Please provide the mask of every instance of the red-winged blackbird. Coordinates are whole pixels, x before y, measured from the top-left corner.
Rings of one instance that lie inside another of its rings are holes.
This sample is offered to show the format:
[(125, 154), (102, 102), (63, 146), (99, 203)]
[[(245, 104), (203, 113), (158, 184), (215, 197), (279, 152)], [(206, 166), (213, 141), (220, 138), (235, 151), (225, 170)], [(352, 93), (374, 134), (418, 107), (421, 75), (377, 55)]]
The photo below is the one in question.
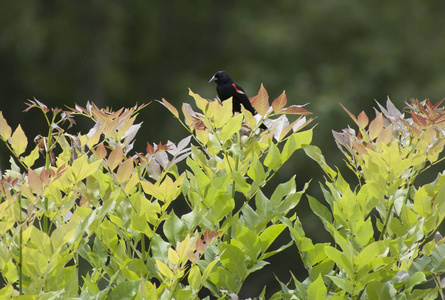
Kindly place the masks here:
[[(233, 113), (237, 112), (241, 113), (241, 103), (245, 109), (249, 111), (254, 115), (258, 114), (257, 113), (251, 104), (247, 96), (242, 87), (235, 82), (227, 72), (223, 71), (217, 71), (210, 80), (209, 83), (215, 81), (217, 85), (216, 89), (219, 97), (221, 101), (227, 100), (228, 98), (232, 97), (233, 105), (232, 109)], [(263, 123), (259, 127), (262, 129), (266, 130), (267, 128)]]

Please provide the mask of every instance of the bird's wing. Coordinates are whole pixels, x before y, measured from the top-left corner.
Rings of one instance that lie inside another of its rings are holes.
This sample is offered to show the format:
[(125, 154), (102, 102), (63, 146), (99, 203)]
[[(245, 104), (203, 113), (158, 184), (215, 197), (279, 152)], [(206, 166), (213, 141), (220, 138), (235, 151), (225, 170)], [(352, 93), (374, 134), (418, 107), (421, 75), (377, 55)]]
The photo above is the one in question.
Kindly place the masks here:
[(246, 94), (241, 86), (234, 82), (232, 85), (234, 88), (236, 92), (236, 95), (240, 102), (241, 102), (245, 109), (249, 111), (254, 115), (257, 113), (251, 104)]

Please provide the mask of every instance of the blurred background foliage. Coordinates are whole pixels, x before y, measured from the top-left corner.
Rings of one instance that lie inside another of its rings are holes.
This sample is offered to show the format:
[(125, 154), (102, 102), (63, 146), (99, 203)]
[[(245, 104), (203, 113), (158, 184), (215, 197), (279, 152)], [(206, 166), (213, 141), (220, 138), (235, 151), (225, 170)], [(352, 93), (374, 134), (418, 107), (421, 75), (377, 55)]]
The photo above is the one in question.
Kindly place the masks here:
[[(302, 1), (280, 0), (263, 2), (255, 1), (183, 1), (84, 1), (2, 1), (0, 25), (0, 109), (12, 127), (22, 124), (30, 140), (38, 134), (45, 132), (43, 118), (37, 110), (24, 113), (26, 99), (35, 98), (51, 107), (73, 106), (75, 102), (84, 106), (89, 99), (101, 107), (110, 106), (116, 109), (165, 98), (179, 108), (183, 102), (194, 102), (188, 95), (188, 88), (206, 98), (216, 97), (215, 85), (206, 83), (217, 70), (226, 70), (253, 97), (263, 82), (272, 100), (285, 90), (290, 104), (310, 103), (306, 108), (315, 114), (317, 124), (313, 143), (321, 148), (330, 164), (347, 173), (342, 157), (333, 140), (331, 130), (339, 131), (353, 123), (338, 103), (343, 103), (355, 115), (364, 109), (372, 117), (375, 100), (384, 104), (388, 95), (400, 110), (404, 100), (410, 98), (441, 100), (445, 94), (445, 62), (444, 55), (445, 1), (354, 1), (338, 0)], [(157, 103), (153, 103), (142, 111), (138, 119), (144, 121), (135, 146), (136, 151), (143, 152), (147, 142), (177, 142), (187, 134), (166, 109)], [(312, 178), (310, 194), (322, 199), (318, 183), (322, 178), (321, 170), (301, 152), (294, 155), (277, 177), (277, 183), (286, 181), (296, 172), (299, 187)], [(275, 262), (265, 272), (256, 274), (245, 292), (247, 296), (256, 296), (264, 285), (274, 283), (273, 272), (284, 282), (289, 275), (288, 265), (300, 280), (308, 275), (298, 268), (300, 264), (296, 249), (288, 249), (286, 268)], [(300, 203), (298, 212), (309, 236), (318, 241), (328, 238), (319, 234), (321, 223), (312, 213), (306, 214), (308, 204)], [(6, 147), (0, 146), (0, 168), (7, 169), (9, 156)], [(91, 124), (80, 124), (75, 130), (87, 130)], [(435, 177), (437, 170), (432, 170), (430, 179)]]

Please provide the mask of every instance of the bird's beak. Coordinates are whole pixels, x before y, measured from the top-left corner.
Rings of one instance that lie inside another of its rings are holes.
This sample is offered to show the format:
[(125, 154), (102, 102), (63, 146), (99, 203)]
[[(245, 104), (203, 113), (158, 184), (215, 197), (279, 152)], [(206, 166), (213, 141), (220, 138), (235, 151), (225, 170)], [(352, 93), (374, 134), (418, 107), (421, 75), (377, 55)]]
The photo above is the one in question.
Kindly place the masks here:
[(216, 79), (214, 75), (209, 81), (209, 83), (215, 81), (216, 81)]

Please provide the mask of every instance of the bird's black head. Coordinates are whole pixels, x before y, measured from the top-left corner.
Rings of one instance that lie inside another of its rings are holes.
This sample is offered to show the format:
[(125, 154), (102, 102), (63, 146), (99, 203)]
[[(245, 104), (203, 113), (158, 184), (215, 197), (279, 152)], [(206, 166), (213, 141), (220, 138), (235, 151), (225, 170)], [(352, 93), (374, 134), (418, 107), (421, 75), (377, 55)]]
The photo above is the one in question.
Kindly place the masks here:
[(223, 71), (217, 71), (210, 80), (209, 83), (214, 81), (218, 83), (225, 83), (231, 80), (232, 80), (230, 76), (227, 72)]

